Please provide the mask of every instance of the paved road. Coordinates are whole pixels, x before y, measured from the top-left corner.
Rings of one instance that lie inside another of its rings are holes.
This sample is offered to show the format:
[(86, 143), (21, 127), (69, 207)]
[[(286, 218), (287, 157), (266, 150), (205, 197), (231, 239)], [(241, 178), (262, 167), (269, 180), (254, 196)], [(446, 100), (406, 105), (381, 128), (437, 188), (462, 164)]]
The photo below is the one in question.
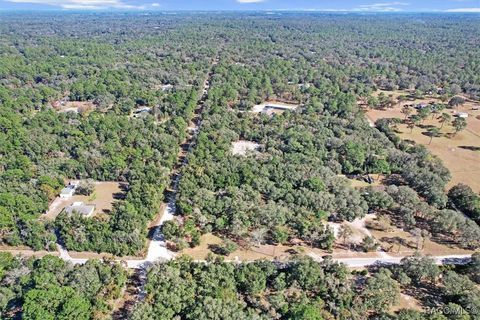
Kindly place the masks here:
[[(365, 267), (375, 265), (384, 265), (399, 264), (403, 257), (394, 257), (389, 256), (385, 257), (363, 258), (345, 258), (333, 259), (334, 261), (345, 264), (349, 267), (356, 268)], [(158, 256), (150, 256), (143, 260), (130, 260), (124, 261), (128, 268), (137, 269), (142, 269), (156, 262), (162, 262), (170, 260), (175, 256), (171, 256), (169, 251), (161, 252)], [(471, 259), (471, 255), (446, 255), (444, 256), (431, 256), (437, 265), (462, 264), (467, 264)], [(76, 259), (69, 256), (65, 250), (60, 250), (61, 258), (74, 264), (82, 264), (86, 263), (87, 259)], [(323, 260), (323, 258), (317, 255), (309, 254), (315, 261), (319, 262)]]

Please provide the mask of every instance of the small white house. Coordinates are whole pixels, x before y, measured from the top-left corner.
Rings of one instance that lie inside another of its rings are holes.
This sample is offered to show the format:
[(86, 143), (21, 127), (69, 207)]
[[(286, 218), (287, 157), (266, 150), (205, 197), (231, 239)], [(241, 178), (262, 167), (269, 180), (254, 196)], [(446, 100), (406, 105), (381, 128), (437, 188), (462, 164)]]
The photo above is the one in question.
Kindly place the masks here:
[(74, 195), (75, 191), (75, 186), (73, 185), (68, 185), (68, 186), (61, 190), (60, 194), (60, 198), (70, 198)]
[(468, 118), (469, 114), (468, 116), (468, 113), (462, 112), (458, 112), (454, 115), (457, 117), (462, 118)]
[(143, 106), (145, 107), (140, 107), (134, 110), (133, 115), (133, 117), (138, 118), (146, 115), (150, 113), (152, 109), (151, 107)]
[(78, 181), (70, 181), (68, 185), (60, 191), (60, 198), (70, 198), (74, 195), (76, 188), (78, 184)]
[(168, 91), (172, 89), (173, 89), (173, 85), (171, 84), (165, 84), (161, 86), (161, 90), (164, 91)]

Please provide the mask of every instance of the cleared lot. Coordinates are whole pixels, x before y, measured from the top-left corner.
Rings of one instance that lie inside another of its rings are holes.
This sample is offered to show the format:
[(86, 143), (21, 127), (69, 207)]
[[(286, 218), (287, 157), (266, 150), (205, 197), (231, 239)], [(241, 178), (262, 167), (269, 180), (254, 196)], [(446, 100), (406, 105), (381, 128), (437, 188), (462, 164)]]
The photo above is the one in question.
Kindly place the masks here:
[(300, 105), (296, 104), (292, 104), (279, 102), (275, 101), (268, 101), (261, 104), (257, 105), (254, 106), (250, 112), (255, 113), (263, 113), (271, 115), (272, 114), (278, 114), (282, 113), (287, 110), (293, 110), (297, 109)]
[(240, 155), (244, 156), (245, 155), (249, 152), (254, 152), (258, 150), (260, 146), (258, 143), (250, 141), (241, 140), (232, 143), (232, 148), (231, 150), (234, 155)]
[(75, 112), (75, 113), (93, 110), (95, 107), (94, 103), (90, 101), (59, 101), (61, 102), (56, 102), (51, 105), (60, 113), (71, 112)]
[[(420, 247), (418, 251), (425, 255), (430, 255), (434, 256), (447, 255), (472, 254), (475, 252), (474, 251), (466, 250), (451, 245), (435, 242), (428, 238), (426, 239), (424, 245), (422, 239), (418, 239), (413, 235), (393, 225), (390, 225), (389, 230), (378, 230), (374, 228), (369, 228), (369, 230), (373, 236), (380, 244), (384, 251), (385, 251), (391, 256), (398, 257), (412, 255), (417, 251), (417, 243), (420, 243)], [(367, 221), (374, 222), (375, 218), (371, 216)]]
[(62, 211), (66, 206), (70, 206), (75, 202), (82, 202), (86, 204), (90, 204), (95, 205), (94, 215), (109, 213), (113, 207), (113, 203), (124, 196), (124, 186), (118, 182), (95, 182), (95, 191), (91, 196), (75, 195), (70, 198), (63, 198), (57, 197), (51, 204), (46, 214), (41, 217), (42, 219), (49, 220), (54, 220)]

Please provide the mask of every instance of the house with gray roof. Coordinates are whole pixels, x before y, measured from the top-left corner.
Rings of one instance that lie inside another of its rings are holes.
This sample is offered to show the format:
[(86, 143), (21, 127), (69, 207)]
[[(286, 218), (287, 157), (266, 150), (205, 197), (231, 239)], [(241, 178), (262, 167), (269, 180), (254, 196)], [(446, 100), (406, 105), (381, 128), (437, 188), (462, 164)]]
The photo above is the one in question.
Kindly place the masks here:
[(84, 216), (84, 217), (88, 217), (92, 215), (94, 213), (95, 209), (95, 205), (91, 205), (85, 204), (82, 202), (74, 202), (73, 204), (69, 206), (64, 209), (66, 213), (70, 215), (71, 214), (75, 212), (80, 214)]

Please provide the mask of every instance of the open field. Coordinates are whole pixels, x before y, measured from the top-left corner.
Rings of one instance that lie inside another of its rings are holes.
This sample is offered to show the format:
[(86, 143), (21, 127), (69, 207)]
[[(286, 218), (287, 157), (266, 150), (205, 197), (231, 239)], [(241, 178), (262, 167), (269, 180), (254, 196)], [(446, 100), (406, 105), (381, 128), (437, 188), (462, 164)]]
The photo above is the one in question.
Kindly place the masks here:
[[(247, 249), (240, 247), (225, 259), (236, 261), (249, 261), (261, 259), (266, 259), (270, 260), (275, 259), (279, 260), (286, 259), (293, 254), (300, 253), (304, 253), (317, 258), (329, 255), (336, 259), (359, 258), (371, 258), (398, 257), (413, 255), (417, 250), (415, 237), (411, 234), (401, 229), (391, 225), (388, 231), (377, 230), (368, 225), (376, 220), (376, 214), (369, 214), (362, 219), (357, 219), (351, 222), (334, 223), (329, 221), (328, 225), (333, 229), (336, 239), (332, 252), (316, 248), (312, 248), (306, 245), (272, 245), (266, 244), (258, 246), (252, 246)], [(181, 254), (187, 255), (197, 260), (202, 260), (206, 259), (207, 255), (212, 252), (211, 247), (222, 243), (222, 239), (212, 234), (206, 234), (201, 237), (200, 245), (194, 248), (189, 248), (182, 251)], [(422, 254), (436, 256), (473, 254), (474, 251), (466, 250), (444, 244), (435, 242), (430, 239), (426, 239), (424, 247), (419, 250)], [(376, 252), (364, 252), (360, 250), (360, 245), (364, 237), (370, 236), (376, 239), (380, 246)], [(352, 235), (345, 240), (339, 237), (338, 233), (342, 225), (348, 226), (352, 231)]]
[(109, 259), (113, 259), (121, 261), (131, 261), (136, 260), (140, 261), (145, 257), (137, 256), (126, 256), (120, 257), (107, 253), (84, 252), (69, 251), (68, 252), (69, 256), (73, 259), (105, 259), (103, 258)]
[[(480, 110), (471, 110), (475, 104), (471, 102), (467, 102), (462, 106), (455, 109), (446, 109), (442, 112), (450, 113), (452, 116), (456, 111), (469, 113), (467, 120), (467, 128), (456, 135), (453, 135), (454, 130), (451, 125), (445, 124), (441, 129), (439, 137), (434, 137), (431, 143), (427, 131), (429, 126), (441, 127), (439, 121), (430, 117), (412, 131), (404, 124), (397, 125), (397, 132), (400, 137), (405, 140), (410, 140), (426, 146), (433, 154), (439, 157), (450, 171), (452, 175), (452, 179), (448, 186), (449, 187), (459, 183), (464, 183), (469, 185), (475, 192), (480, 192), (480, 117)], [(401, 113), (402, 106), (412, 102), (403, 102), (393, 108), (382, 110), (368, 110), (367, 117), (374, 122), (381, 118), (397, 118), (404, 119), (405, 115)]]
[[(319, 258), (329, 254), (334, 258), (338, 259), (347, 258), (382, 258), (381, 254), (377, 252), (360, 252), (349, 250), (337, 245), (333, 252), (328, 252), (324, 250), (316, 248), (311, 248), (304, 245), (267, 245), (253, 246), (247, 249), (239, 248), (231, 254), (225, 257), (227, 260), (236, 261), (250, 261), (263, 259), (272, 260), (286, 260), (294, 254), (305, 254)], [(200, 245), (194, 248), (188, 248), (182, 251), (181, 254), (189, 256), (196, 260), (204, 260), (211, 251), (210, 247), (222, 243), (222, 239), (212, 234), (206, 234), (201, 237)], [(358, 231), (359, 238), (362, 233)]]
[[(375, 237), (367, 226), (367, 222), (376, 219), (376, 214), (367, 214), (364, 218), (355, 220), (351, 222), (345, 221), (340, 223), (328, 222), (328, 224), (334, 231), (336, 238), (333, 250), (332, 257), (339, 259), (348, 258), (372, 258), (376, 257), (381, 258), (386, 255), (380, 247), (376, 252), (365, 252), (361, 250), (361, 243), (365, 237)], [(343, 225), (347, 227), (353, 232), (350, 236), (344, 239), (343, 239), (339, 233)], [(309, 251), (316, 255), (327, 254), (323, 250), (311, 249)]]
[(94, 215), (105, 214), (109, 212), (113, 207), (113, 203), (117, 200), (123, 197), (124, 193), (122, 189), (122, 184), (118, 182), (95, 182), (95, 191), (91, 196), (75, 195), (70, 198), (63, 198), (57, 197), (50, 205), (49, 209), (46, 214), (41, 217), (41, 219), (50, 220), (54, 220), (62, 211), (66, 207), (76, 202), (83, 202), (86, 204), (90, 204), (95, 205), (95, 210)]

